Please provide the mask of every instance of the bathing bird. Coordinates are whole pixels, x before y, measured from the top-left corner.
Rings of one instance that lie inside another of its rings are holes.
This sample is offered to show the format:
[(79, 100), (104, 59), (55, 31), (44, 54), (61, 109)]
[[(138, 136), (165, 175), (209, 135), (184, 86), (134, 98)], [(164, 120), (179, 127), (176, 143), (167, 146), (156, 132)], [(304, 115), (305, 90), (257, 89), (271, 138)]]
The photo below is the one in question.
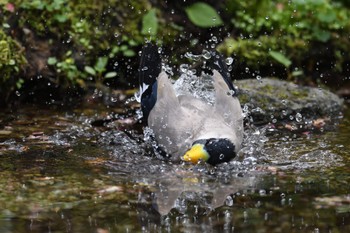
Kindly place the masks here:
[(162, 60), (157, 46), (151, 43), (146, 43), (143, 48), (140, 61), (139, 72), (141, 108), (144, 120), (153, 132), (155, 141), (157, 142), (157, 148), (172, 161), (178, 161), (183, 160), (196, 164), (200, 161), (204, 161), (212, 165), (227, 162), (236, 157), (238, 151), (240, 150), (243, 137), (243, 117), (241, 105), (237, 97), (237, 91), (230, 78), (228, 68), (222, 55), (215, 51), (210, 51), (210, 58), (207, 62), (207, 66), (210, 70), (215, 100), (212, 104), (200, 98), (196, 97), (191, 93), (177, 93), (171, 80), (168, 76), (166, 72), (162, 70)]

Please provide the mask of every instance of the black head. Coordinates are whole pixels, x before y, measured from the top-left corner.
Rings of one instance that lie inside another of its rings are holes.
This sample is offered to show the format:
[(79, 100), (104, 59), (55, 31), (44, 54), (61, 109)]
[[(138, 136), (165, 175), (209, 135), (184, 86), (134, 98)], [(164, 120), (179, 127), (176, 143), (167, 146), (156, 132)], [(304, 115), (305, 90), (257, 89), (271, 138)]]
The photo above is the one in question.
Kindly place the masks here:
[(206, 140), (206, 142), (204, 148), (208, 153), (209, 154), (209, 158), (207, 161), (207, 163), (214, 165), (225, 162), (228, 162), (236, 156), (234, 144), (229, 140), (227, 139), (218, 139), (213, 138)]
[(197, 163), (200, 159), (212, 165), (214, 165), (225, 162), (228, 162), (236, 156), (234, 144), (230, 140), (223, 138), (211, 138), (209, 139), (204, 139), (198, 140), (194, 142), (191, 149), (185, 154), (183, 159), (186, 161), (190, 161), (193, 163)]

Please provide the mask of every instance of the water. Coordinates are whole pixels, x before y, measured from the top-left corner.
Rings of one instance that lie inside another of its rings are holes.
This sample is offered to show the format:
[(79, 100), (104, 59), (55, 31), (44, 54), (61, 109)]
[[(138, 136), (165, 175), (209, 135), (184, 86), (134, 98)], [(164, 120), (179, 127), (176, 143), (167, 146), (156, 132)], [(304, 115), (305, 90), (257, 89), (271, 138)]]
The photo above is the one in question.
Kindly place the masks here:
[(197, 76), (193, 74), (183, 73), (176, 81), (174, 84), (174, 88), (177, 95), (177, 96), (181, 95), (185, 95), (190, 93), (193, 97), (204, 100), (205, 102), (209, 104), (214, 105), (215, 99), (215, 95), (212, 77), (203, 73), (199, 76)]
[[(0, 114), (0, 190), (0, 232), (273, 232), (350, 232), (350, 200), (349, 189), (350, 175), (349, 146), (350, 112), (346, 112), (335, 130), (322, 132), (292, 133), (267, 127), (252, 127), (247, 130), (243, 148), (237, 160), (214, 167), (207, 165), (172, 164), (152, 155), (150, 146), (143, 141), (141, 125), (135, 123), (136, 113), (120, 108), (106, 108), (99, 106), (86, 106), (79, 109), (69, 110), (43, 109), (26, 107), (14, 112), (4, 110)], [(96, 119), (114, 119), (97, 128)], [(129, 103), (128, 110), (135, 103)]]

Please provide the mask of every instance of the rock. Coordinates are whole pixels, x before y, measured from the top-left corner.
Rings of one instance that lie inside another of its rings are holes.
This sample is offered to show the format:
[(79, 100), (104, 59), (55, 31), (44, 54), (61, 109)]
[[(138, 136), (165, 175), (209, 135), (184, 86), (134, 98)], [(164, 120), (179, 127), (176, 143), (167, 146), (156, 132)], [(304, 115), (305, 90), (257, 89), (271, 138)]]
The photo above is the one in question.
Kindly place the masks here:
[(290, 82), (270, 78), (266, 78), (261, 80), (252, 79), (246, 80), (240, 80), (234, 83), (238, 86), (240, 92), (239, 96), (242, 106), (247, 106), (254, 123), (260, 123), (264, 124), (270, 122), (274, 119), (278, 120), (297, 121), (314, 120), (320, 118), (327, 118), (339, 115), (343, 107), (343, 100), (336, 95), (324, 89), (296, 85)]

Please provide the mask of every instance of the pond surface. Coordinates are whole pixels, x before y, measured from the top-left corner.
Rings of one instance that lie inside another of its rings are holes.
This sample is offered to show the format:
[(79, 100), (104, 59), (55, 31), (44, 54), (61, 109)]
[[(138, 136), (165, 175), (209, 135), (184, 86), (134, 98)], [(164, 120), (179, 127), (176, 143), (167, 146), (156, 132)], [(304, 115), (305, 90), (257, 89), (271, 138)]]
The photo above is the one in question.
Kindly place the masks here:
[[(350, 232), (350, 142), (350, 111), (345, 112), (343, 117), (334, 123), (334, 130), (317, 132), (303, 132), (293, 133), (267, 126), (247, 129), (244, 146), (238, 159), (214, 168), (207, 165), (172, 164), (151, 155), (150, 145), (143, 140), (142, 127), (135, 123), (135, 112), (126, 113), (117, 109), (93, 106), (70, 110), (54, 108), (24, 107), (16, 111), (4, 110), (0, 112), (0, 232), (95, 232), (99, 233), (114, 232), (319, 232)], [(113, 118), (117, 119), (100, 123), (98, 119)]]

